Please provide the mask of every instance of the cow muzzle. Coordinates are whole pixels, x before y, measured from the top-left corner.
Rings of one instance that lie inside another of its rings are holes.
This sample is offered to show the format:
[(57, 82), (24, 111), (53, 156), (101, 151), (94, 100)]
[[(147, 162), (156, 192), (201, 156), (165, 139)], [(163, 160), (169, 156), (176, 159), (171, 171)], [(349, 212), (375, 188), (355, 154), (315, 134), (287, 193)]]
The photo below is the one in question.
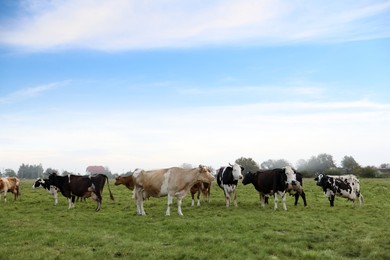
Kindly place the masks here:
[(297, 185), (297, 182), (295, 181), (291, 181), (291, 183), (293, 186)]

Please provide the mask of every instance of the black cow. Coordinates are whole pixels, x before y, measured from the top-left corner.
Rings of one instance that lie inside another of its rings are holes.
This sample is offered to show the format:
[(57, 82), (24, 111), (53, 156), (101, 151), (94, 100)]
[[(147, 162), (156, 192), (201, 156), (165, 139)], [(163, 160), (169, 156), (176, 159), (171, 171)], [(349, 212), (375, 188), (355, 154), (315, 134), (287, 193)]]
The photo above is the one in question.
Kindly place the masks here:
[(361, 207), (363, 202), (363, 197), (360, 191), (360, 182), (356, 176), (352, 175), (332, 176), (328, 176), (323, 174), (319, 174), (315, 179), (317, 185), (321, 187), (328, 198), (330, 202), (330, 206), (333, 208), (334, 204), (335, 195), (337, 195), (348, 199), (349, 200), (353, 201), (353, 207), (355, 202), (358, 197)]
[(296, 185), (289, 184), (287, 188), (287, 192), (289, 192), (289, 194), (295, 197), (295, 201), (294, 205), (296, 206), (298, 202), (300, 195), (302, 198), (304, 203), (304, 207), (308, 206), (307, 205), (306, 197), (305, 193), (303, 189), (303, 179), (301, 173), (294, 171), (296, 175)]
[(240, 179), (242, 179), (242, 172), (244, 169), (243, 167), (237, 164), (231, 165), (230, 163), (230, 166), (222, 167), (217, 170), (217, 182), (219, 186), (224, 192), (225, 197), (226, 207), (230, 207), (230, 199), (232, 194), (233, 196), (234, 202), (234, 206), (237, 207), (236, 194), (236, 190), (239, 178)]
[(242, 183), (245, 185), (252, 183), (257, 191), (259, 192), (261, 205), (263, 208), (265, 204), (265, 199), (266, 195), (274, 195), (274, 210), (277, 210), (278, 194), (282, 197), (283, 206), (284, 210), (287, 210), (286, 203), (286, 192), (288, 191), (289, 185), (293, 186), (297, 185), (296, 180), (296, 173), (288, 166), (284, 168), (279, 168), (270, 170), (258, 171), (255, 173), (248, 172), (244, 177)]
[(49, 181), (48, 179), (44, 179), (38, 178), (35, 183), (34, 183), (32, 187), (33, 189), (41, 187), (48, 191), (51, 194), (53, 194), (55, 202), (54, 204), (57, 205), (58, 203), (58, 193), (59, 189), (56, 187), (52, 185), (49, 185)]
[(101, 204), (102, 198), (101, 194), (105, 183), (107, 181), (111, 200), (115, 200), (112, 194), (109, 186), (109, 182), (107, 176), (103, 174), (99, 174), (91, 176), (81, 176), (75, 175), (59, 176), (55, 173), (49, 174), (49, 180), (48, 184), (58, 187), (61, 192), (64, 196), (68, 198), (69, 208), (74, 208), (75, 196), (80, 197), (91, 197), (97, 201), (97, 206), (95, 211), (99, 211), (101, 208)]

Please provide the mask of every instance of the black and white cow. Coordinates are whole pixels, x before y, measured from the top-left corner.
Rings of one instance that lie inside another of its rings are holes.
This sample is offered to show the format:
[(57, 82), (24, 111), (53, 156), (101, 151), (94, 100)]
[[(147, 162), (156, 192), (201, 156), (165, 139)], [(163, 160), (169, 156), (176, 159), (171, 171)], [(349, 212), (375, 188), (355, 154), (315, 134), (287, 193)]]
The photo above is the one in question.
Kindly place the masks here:
[(243, 167), (237, 164), (232, 165), (228, 166), (222, 167), (217, 170), (217, 181), (218, 185), (224, 192), (225, 197), (226, 207), (229, 207), (231, 198), (233, 195), (234, 205), (236, 208), (237, 206), (236, 195), (236, 190), (239, 178), (240, 179), (242, 179), (242, 172), (244, 169)]
[(52, 193), (54, 197), (54, 205), (57, 205), (58, 203), (58, 194), (59, 190), (56, 186), (50, 185), (49, 186), (49, 181), (48, 179), (44, 179), (38, 178), (35, 182), (32, 187), (33, 189), (41, 187), (48, 191), (51, 195)]
[(333, 176), (320, 174), (314, 179), (317, 185), (321, 187), (328, 198), (330, 202), (330, 206), (333, 207), (334, 203), (335, 195), (340, 196), (352, 201), (354, 206), (356, 198), (358, 199), (361, 207), (363, 203), (363, 197), (360, 191), (360, 182), (358, 178), (354, 175), (350, 174), (351, 175)]
[(266, 195), (274, 195), (274, 210), (278, 209), (277, 208), (278, 198), (278, 193), (282, 198), (283, 206), (284, 210), (287, 210), (286, 203), (286, 193), (288, 190), (290, 184), (292, 188), (297, 185), (296, 177), (295, 173), (291, 167), (287, 166), (287, 167), (268, 170), (258, 171), (254, 173), (249, 172), (245, 174), (244, 178), (242, 182), (245, 185), (252, 183), (257, 191), (259, 192), (261, 205), (263, 208), (265, 205), (265, 201)]
[(294, 171), (296, 175), (296, 185), (288, 184), (287, 191), (289, 194), (295, 197), (295, 201), (294, 205), (296, 206), (298, 204), (299, 196), (301, 196), (303, 200), (305, 208), (307, 205), (306, 197), (305, 193), (303, 189), (303, 179), (301, 173)]
[(55, 186), (59, 189), (63, 196), (68, 197), (69, 209), (74, 207), (75, 197), (91, 197), (97, 201), (97, 206), (95, 211), (99, 211), (101, 208), (101, 204), (102, 198), (101, 194), (105, 183), (107, 181), (111, 200), (115, 200), (111, 192), (108, 179), (106, 175), (102, 174), (83, 176), (74, 175), (60, 176), (55, 173), (49, 174), (48, 184)]

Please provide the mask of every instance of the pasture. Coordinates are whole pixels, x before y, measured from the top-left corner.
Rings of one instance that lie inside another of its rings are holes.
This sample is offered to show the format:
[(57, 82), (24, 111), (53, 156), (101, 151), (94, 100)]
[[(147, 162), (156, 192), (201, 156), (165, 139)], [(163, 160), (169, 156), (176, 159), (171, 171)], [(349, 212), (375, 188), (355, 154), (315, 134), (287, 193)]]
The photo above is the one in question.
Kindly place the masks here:
[(96, 203), (90, 199), (85, 202), (77, 202), (75, 208), (68, 210), (67, 200), (59, 193), (59, 203), (55, 207), (53, 197), (41, 188), (32, 190), (32, 180), (22, 180), (21, 197), (16, 201), (9, 195), (7, 204), (0, 200), (0, 221), (2, 228), (0, 252), (0, 259), (169, 259), (360, 259), (390, 259), (390, 179), (361, 179), (361, 190), (365, 200), (363, 207), (355, 206), (340, 197), (336, 197), (334, 208), (329, 207), (329, 202), (319, 187), (315, 186), (313, 179), (304, 179), (304, 186), (309, 207), (303, 208), (301, 197), (298, 206), (294, 206), (294, 198), (289, 196), (287, 202), (288, 211), (284, 212), (280, 199), (277, 211), (273, 211), (273, 198), (265, 208), (259, 207), (259, 197), (252, 185), (243, 186), (240, 182), (238, 188), (238, 207), (226, 208), (222, 190), (214, 182), (211, 191), (211, 204), (202, 203), (200, 207), (191, 207), (190, 193), (182, 202), (183, 217), (177, 216), (177, 206), (174, 200), (170, 218), (165, 216), (167, 198), (151, 198), (144, 203), (147, 216), (137, 216), (134, 202), (131, 198), (132, 193), (123, 186), (114, 186), (114, 181), (110, 179), (110, 186), (116, 201), (110, 201), (106, 184), (103, 194), (102, 208), (100, 212), (95, 212)]

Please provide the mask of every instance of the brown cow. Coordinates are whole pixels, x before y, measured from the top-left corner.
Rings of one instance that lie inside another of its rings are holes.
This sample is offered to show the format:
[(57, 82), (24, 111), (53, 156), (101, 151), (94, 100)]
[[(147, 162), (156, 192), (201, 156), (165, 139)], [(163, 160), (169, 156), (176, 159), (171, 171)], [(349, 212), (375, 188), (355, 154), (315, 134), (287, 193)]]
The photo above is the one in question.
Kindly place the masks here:
[(204, 203), (207, 199), (207, 202), (210, 202), (210, 194), (211, 184), (203, 182), (198, 182), (193, 185), (190, 190), (192, 199), (191, 204), (191, 206), (194, 206), (195, 203), (194, 198), (195, 194), (197, 194), (197, 206), (200, 206), (200, 193), (204, 194), (203, 195), (203, 199)]
[(199, 167), (192, 169), (186, 169), (177, 167), (148, 171), (140, 170), (136, 171), (133, 175), (135, 183), (135, 196), (137, 207), (137, 213), (140, 215), (145, 215), (143, 204), (143, 199), (150, 197), (159, 197), (168, 196), (168, 206), (165, 215), (170, 216), (170, 206), (173, 200), (173, 196), (177, 198), (178, 210), (178, 214), (182, 216), (181, 204), (183, 199), (190, 190), (193, 185), (198, 182), (202, 182), (211, 183), (214, 179), (208, 168), (200, 165)]
[(0, 178), (0, 192), (4, 192), (4, 200), (6, 203), (7, 199), (7, 192), (12, 192), (14, 195), (14, 199), (15, 201), (17, 197), (20, 196), (20, 181), (18, 178), (14, 177), (6, 177), (4, 178)]

